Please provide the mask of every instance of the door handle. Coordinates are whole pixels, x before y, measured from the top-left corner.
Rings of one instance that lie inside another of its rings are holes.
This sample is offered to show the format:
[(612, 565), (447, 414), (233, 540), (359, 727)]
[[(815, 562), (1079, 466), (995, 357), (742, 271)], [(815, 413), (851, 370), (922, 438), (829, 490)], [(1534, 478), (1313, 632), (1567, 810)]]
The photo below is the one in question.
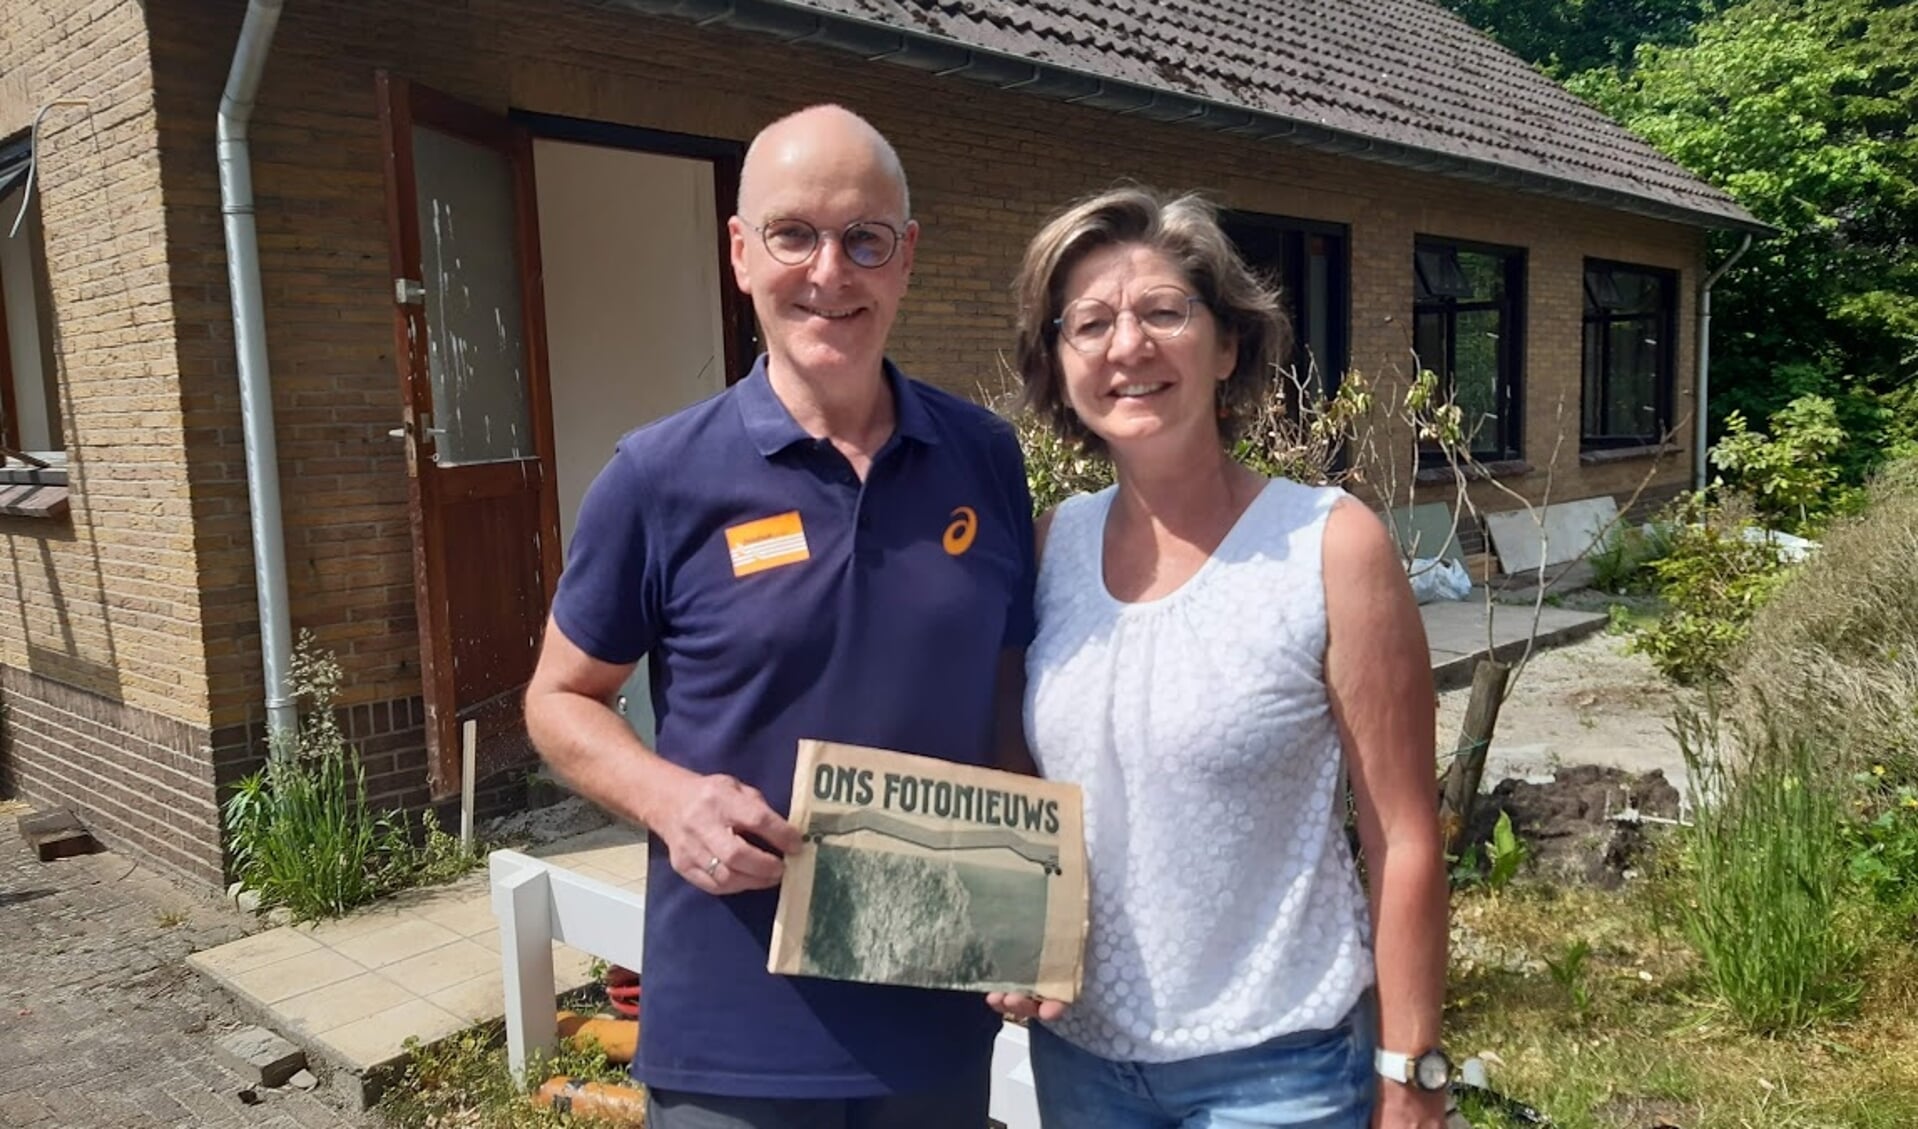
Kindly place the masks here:
[[(424, 435), (435, 437), (444, 436), (448, 429), (431, 426), (430, 422), (431, 416), (429, 412), (421, 417), (428, 422), (417, 430)], [(412, 422), (408, 422), (399, 427), (392, 428), (387, 431), (389, 437), (397, 439), (406, 439), (413, 427)]]

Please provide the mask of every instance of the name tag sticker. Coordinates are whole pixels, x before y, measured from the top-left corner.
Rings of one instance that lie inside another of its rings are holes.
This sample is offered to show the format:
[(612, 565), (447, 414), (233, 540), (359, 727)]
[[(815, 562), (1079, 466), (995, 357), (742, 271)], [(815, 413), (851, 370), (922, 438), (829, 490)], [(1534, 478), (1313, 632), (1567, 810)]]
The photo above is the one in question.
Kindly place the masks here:
[(734, 576), (743, 577), (759, 572), (809, 560), (809, 548), (799, 514), (796, 510), (730, 527), (725, 530)]

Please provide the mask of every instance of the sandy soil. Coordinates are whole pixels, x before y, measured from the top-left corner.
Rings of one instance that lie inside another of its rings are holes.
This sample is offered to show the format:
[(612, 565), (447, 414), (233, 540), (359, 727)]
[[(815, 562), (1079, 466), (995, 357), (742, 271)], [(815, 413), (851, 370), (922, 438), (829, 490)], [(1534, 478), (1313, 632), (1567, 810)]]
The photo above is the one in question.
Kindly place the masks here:
[[(1635, 775), (1658, 769), (1682, 790), (1685, 777), (1683, 760), (1669, 726), (1678, 695), (1643, 656), (1625, 654), (1623, 638), (1601, 633), (1571, 645), (1539, 653), (1518, 673), (1516, 684), (1502, 708), (1494, 734), (1483, 784), (1487, 792), (1505, 777), (1540, 781), (1562, 768), (1591, 765), (1616, 768)], [(1456, 742), (1470, 692), (1469, 687), (1440, 694), (1438, 725), (1440, 749), (1450, 749)]]

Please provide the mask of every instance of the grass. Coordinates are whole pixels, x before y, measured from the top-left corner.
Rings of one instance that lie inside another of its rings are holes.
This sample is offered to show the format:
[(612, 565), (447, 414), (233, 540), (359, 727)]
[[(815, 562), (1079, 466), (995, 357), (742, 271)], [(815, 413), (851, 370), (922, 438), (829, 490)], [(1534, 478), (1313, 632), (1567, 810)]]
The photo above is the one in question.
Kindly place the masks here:
[(1839, 521), (1826, 532), (1821, 549), (1753, 616), (1749, 638), (1729, 671), (1735, 714), (1748, 722), (1763, 718), (1783, 727), (1787, 736), (1813, 740), (1841, 769), (1857, 770), (1874, 763), (1887, 766), (1893, 783), (1918, 784), (1918, 458), (1889, 466), (1869, 488), (1869, 505), (1862, 514)]
[[(545, 1129), (602, 1126), (610, 1123), (533, 1106), (526, 1093), (514, 1088), (506, 1061), (503, 1025), (496, 1022), (470, 1028), (427, 1048), (409, 1042), (409, 1058), (400, 1078), (387, 1089), (378, 1109), (387, 1124), (398, 1129)], [(601, 1082), (631, 1084), (622, 1066), (609, 1063), (598, 1050), (575, 1050), (563, 1046), (557, 1056), (533, 1065), (527, 1073), (533, 1087), (555, 1074)]]
[[(1453, 963), (1446, 1023), (1448, 1043), (1457, 1055), (1487, 1054), (1493, 1089), (1539, 1109), (1564, 1129), (1642, 1129), (1662, 1121), (1692, 1129), (1888, 1129), (1918, 1125), (1918, 956), (1908, 947), (1881, 945), (1870, 952), (1860, 980), (1868, 986), (1851, 1018), (1777, 1036), (1758, 1035), (1713, 1002), (1702, 968), (1681, 934), (1674, 911), (1685, 894), (1677, 875), (1666, 869), (1615, 892), (1519, 884), (1501, 893), (1473, 890), (1455, 896), (1454, 931), (1493, 956)], [(1567, 951), (1582, 945), (1578, 980), (1586, 994), (1583, 1017), (1551, 963), (1564, 968)], [(1518, 1124), (1489, 1110), (1473, 1118), (1480, 1127)]]

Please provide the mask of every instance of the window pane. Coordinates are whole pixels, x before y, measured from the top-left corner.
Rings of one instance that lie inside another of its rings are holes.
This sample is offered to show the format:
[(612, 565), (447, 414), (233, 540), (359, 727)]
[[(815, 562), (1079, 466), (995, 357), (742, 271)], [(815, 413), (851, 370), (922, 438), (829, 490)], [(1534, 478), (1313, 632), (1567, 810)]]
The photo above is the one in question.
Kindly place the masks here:
[(1615, 268), (1611, 273), (1618, 297), (1615, 309), (1621, 313), (1654, 313), (1661, 304), (1662, 281), (1658, 276)]
[(493, 150), (417, 125), (413, 133), (431, 383), (436, 427), (443, 429), (433, 457), (443, 466), (536, 458), (528, 403), (512, 169), (505, 157)]
[(1505, 256), (1478, 252), (1460, 251), (1457, 257), (1462, 273), (1470, 292), (1468, 301), (1492, 301), (1502, 298), (1505, 288)]
[(1583, 436), (1594, 438), (1606, 437), (1609, 433), (1607, 423), (1607, 407), (1604, 401), (1603, 350), (1606, 328), (1604, 321), (1589, 321), (1585, 324), (1583, 338), (1582, 428)]
[(1414, 347), (1419, 367), (1442, 374), (1446, 371), (1447, 359), (1444, 343), (1444, 326), (1447, 315), (1436, 312), (1420, 312), (1415, 317)]
[(1659, 345), (1653, 333), (1653, 320), (1637, 318), (1615, 321), (1610, 328), (1612, 367), (1609, 396), (1607, 400), (1607, 434), (1616, 437), (1638, 437), (1650, 440), (1658, 434), (1656, 398)]
[(0, 308), (4, 309), (6, 334), (16, 420), (11, 421), (21, 449), (32, 454), (64, 450), (50, 317), (51, 307), (42, 277), (44, 265), (39, 207), (37, 197), (29, 207), (17, 234), (7, 237), (21, 206), (23, 186), (0, 196)]
[(1501, 391), (1499, 377), (1500, 337), (1500, 314), (1496, 311), (1469, 311), (1456, 314), (1456, 362), (1454, 372), (1455, 400), (1461, 410), (1463, 429), (1472, 439), (1471, 448), (1476, 453), (1488, 452), (1503, 453), (1505, 440), (1500, 423)]

